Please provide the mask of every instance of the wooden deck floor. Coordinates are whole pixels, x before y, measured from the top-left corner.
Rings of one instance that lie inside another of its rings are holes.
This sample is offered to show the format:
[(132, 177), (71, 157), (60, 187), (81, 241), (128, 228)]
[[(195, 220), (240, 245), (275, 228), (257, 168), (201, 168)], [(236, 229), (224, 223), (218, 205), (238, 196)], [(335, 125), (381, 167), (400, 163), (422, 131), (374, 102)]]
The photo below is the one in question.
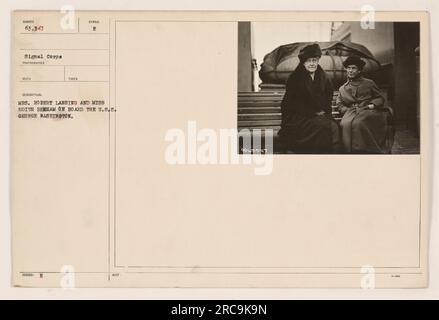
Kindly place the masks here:
[(419, 154), (420, 148), (419, 139), (415, 133), (409, 130), (401, 128), (397, 128), (395, 138), (394, 144), (392, 150), (392, 154)]

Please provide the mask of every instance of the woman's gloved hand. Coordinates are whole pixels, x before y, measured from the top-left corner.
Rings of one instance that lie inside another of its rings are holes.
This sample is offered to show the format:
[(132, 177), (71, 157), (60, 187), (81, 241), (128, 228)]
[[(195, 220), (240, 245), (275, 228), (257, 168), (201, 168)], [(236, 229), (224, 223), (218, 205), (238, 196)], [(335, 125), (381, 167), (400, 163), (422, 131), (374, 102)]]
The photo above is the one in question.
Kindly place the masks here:
[(347, 112), (345, 111), (348, 111), (349, 107), (343, 106), (339, 108), (340, 113), (343, 115)]

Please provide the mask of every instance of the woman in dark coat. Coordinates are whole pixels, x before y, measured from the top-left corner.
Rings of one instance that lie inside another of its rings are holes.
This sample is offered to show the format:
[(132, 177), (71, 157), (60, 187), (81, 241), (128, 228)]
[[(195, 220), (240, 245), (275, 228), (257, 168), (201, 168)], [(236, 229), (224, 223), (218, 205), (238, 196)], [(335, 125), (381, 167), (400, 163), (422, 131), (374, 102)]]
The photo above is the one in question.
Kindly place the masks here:
[(321, 50), (318, 44), (313, 44), (302, 49), (299, 55), (300, 63), (296, 69), (290, 76), (286, 85), (286, 92), (281, 105), (282, 119), (281, 129), (279, 135), (285, 148), (295, 153), (314, 154), (322, 154), (335, 153), (339, 152), (339, 146), (340, 142), (338, 125), (332, 118), (332, 112), (333, 86), (323, 70), (318, 63), (321, 56)]

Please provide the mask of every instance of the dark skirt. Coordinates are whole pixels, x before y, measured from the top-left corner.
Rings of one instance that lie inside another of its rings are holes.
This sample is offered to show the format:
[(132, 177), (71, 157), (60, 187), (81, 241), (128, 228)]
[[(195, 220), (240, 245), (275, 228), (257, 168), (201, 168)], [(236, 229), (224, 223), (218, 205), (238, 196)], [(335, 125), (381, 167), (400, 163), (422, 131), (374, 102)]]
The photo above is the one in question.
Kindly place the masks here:
[(331, 117), (326, 115), (320, 116), (308, 117), (298, 114), (293, 114), (287, 124), (283, 125), (279, 133), (283, 147), (288, 151), (304, 154), (328, 154), (340, 152), (340, 133), (338, 125)]

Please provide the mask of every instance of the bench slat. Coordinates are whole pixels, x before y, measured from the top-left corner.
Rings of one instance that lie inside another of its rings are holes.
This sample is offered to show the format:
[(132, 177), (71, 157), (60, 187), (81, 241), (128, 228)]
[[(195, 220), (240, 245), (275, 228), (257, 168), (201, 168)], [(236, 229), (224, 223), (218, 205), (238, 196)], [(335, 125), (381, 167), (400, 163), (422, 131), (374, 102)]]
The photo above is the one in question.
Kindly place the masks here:
[(241, 132), (243, 131), (241, 130), (250, 130), (252, 133), (254, 129), (260, 129), (262, 130), (267, 129), (271, 129), (276, 132), (278, 132), (279, 131), (281, 127), (279, 126), (262, 126), (258, 127), (246, 126), (247, 127), (243, 127), (239, 128), (238, 126), (238, 131)]
[(247, 101), (245, 102), (238, 102), (238, 108), (241, 107), (266, 107), (275, 106), (279, 106), (281, 105), (281, 101)]
[(260, 96), (256, 96), (252, 95), (254, 96), (238, 96), (238, 101), (250, 101), (259, 100), (263, 101), (267, 100), (269, 101), (271, 100), (276, 101), (280, 101), (282, 100), (284, 95), (280, 95)]
[(280, 126), (281, 124), (281, 120), (252, 120), (248, 121), (239, 121), (238, 126), (241, 127), (248, 126), (252, 127), (263, 126)]
[(279, 107), (247, 107), (243, 108), (238, 108), (238, 114), (242, 114), (269, 113), (281, 113), (281, 108)]
[(239, 114), (238, 116), (238, 120), (239, 122), (253, 120), (281, 120), (281, 114), (279, 113), (263, 113), (261, 114)]

